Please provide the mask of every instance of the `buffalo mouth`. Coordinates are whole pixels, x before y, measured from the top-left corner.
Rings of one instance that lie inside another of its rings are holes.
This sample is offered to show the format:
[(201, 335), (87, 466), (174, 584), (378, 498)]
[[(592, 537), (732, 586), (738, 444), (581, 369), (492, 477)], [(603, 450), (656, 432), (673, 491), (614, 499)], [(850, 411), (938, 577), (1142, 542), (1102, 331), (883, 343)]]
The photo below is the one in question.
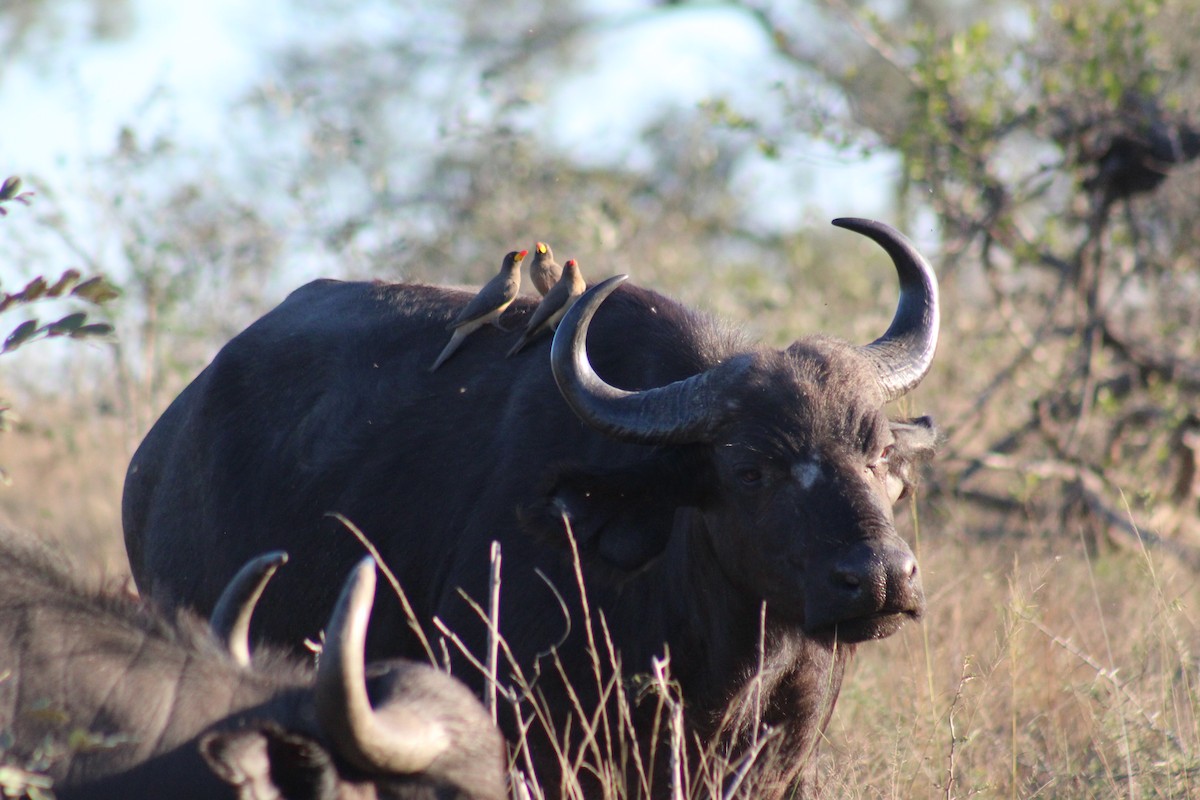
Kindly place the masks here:
[(818, 638), (850, 644), (886, 638), (899, 630), (907, 621), (918, 619), (920, 614), (914, 611), (882, 611), (863, 616), (820, 625), (807, 630), (808, 635)]
[(908, 547), (896, 536), (877, 542), (857, 542), (813, 564), (806, 565), (803, 625), (806, 633), (850, 643), (884, 638), (893, 634), (909, 619), (919, 618), (924, 611), (925, 601), (916, 561)]

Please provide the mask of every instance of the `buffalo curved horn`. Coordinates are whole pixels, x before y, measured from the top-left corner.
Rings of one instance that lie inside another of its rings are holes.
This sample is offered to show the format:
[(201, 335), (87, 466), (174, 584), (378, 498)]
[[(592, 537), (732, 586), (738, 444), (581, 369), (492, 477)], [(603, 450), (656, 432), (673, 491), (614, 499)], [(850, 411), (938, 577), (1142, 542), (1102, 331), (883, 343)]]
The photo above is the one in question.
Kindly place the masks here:
[(287, 562), (289, 556), (283, 551), (270, 551), (250, 560), (237, 573), (222, 592), (210, 616), (210, 629), (234, 662), (243, 667), (250, 665), (249, 628), (254, 610), (267, 584), (280, 566)]
[(900, 284), (900, 297), (895, 315), (887, 331), (880, 338), (859, 349), (875, 366), (879, 382), (887, 401), (897, 399), (912, 390), (928, 374), (937, 345), (939, 327), (938, 284), (932, 268), (906, 237), (886, 224), (866, 219), (838, 218), (832, 224), (869, 237), (883, 248), (892, 259), (898, 273)]
[(442, 725), (393, 708), (389, 709), (386, 724), (375, 714), (367, 694), (364, 661), (366, 634), (375, 593), (376, 573), (373, 558), (367, 557), (358, 563), (344, 585), (326, 630), (326, 643), (319, 662), (315, 688), (315, 708), (318, 721), (338, 753), (356, 766), (369, 772), (414, 773), (424, 770), (449, 747), (449, 735)]
[(594, 286), (584, 293), (560, 321), (551, 346), (551, 368), (561, 394), (578, 417), (590, 427), (620, 440), (652, 444), (681, 443), (705, 441), (715, 420), (713, 410), (719, 387), (729, 378), (721, 367), (660, 387), (637, 391), (628, 391), (611, 386), (595, 372), (587, 355), (585, 343), (591, 319), (600, 305), (628, 276), (618, 274)]

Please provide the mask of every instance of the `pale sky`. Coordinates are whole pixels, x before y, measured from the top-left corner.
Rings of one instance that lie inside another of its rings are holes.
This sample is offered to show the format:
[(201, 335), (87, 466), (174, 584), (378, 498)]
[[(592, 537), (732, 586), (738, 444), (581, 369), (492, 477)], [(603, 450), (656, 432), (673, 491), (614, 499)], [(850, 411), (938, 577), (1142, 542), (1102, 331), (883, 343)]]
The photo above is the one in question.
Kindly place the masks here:
[[(86, 159), (110, 151), (120, 126), (134, 120), (137, 127), (174, 124), (173, 135), (182, 147), (220, 148), (226, 108), (259, 77), (269, 47), (297, 37), (313, 38), (285, 0), (208, 0), (204, 3), (165, 3), (160, 0), (136, 0), (134, 32), (118, 42), (96, 44), (68, 34), (58, 45), (65, 51), (50, 67), (23, 62), (6, 70), (0, 93), (0, 170), (7, 174), (41, 174), (67, 187)], [(637, 163), (637, 128), (658, 109), (672, 103), (686, 108), (714, 95), (727, 95), (749, 104), (771, 63), (760, 30), (729, 10), (709, 9), (661, 16), (651, 21), (596, 34), (589, 43), (589, 69), (546, 99), (546, 130), (569, 152), (592, 154), (614, 152)], [(792, 224), (807, 206), (826, 209), (830, 215), (873, 216), (886, 207), (886, 187), (897, 170), (895, 159), (881, 155), (864, 164), (815, 143), (810, 151), (785, 154), (785, 164), (767, 162), (751, 167), (736, 191), (762, 192), (771, 202), (758, 203), (763, 223), (774, 226)], [(145, 102), (155, 90), (165, 91), (170, 102), (155, 105), (152, 116), (146, 116)], [(370, 26), (370, 3), (358, 16)], [(174, 119), (162, 119), (166, 107)]]

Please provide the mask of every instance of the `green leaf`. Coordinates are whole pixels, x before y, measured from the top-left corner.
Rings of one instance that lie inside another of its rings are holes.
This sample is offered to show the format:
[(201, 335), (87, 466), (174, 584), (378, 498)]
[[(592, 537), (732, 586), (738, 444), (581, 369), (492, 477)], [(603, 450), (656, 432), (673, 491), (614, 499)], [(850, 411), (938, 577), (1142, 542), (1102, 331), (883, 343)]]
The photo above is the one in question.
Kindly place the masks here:
[(47, 296), (54, 297), (59, 297), (76, 283), (81, 276), (80, 272), (74, 269), (68, 269), (62, 275), (55, 284), (48, 289)]
[(18, 301), (27, 303), (38, 299), (45, 294), (48, 288), (48, 284), (43, 278), (39, 276), (28, 283), (25, 287), (16, 297)]
[(45, 329), (48, 336), (73, 335), (82, 327), (86, 321), (86, 313), (82, 312), (76, 312), (47, 325)]
[(82, 326), (70, 333), (71, 338), (81, 338), (107, 336), (112, 334), (114, 330), (113, 325), (106, 323), (91, 323)]
[(87, 280), (81, 283), (72, 290), (71, 294), (98, 305), (102, 304), (120, 296), (120, 291), (103, 276), (99, 276)]
[(16, 176), (9, 176), (0, 187), (0, 201), (11, 199), (19, 193), (21, 183), (21, 179)]
[(0, 352), (8, 352), (16, 349), (36, 335), (39, 331), (37, 322), (34, 318), (20, 324), (6, 339), (3, 347)]

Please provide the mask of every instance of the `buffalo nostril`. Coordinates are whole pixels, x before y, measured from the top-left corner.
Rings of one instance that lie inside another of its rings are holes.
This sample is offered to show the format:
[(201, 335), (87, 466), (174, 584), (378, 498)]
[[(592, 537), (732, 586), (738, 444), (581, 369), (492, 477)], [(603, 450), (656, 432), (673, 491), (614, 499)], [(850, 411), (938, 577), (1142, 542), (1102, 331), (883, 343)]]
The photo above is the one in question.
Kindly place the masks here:
[(842, 569), (834, 570), (833, 576), (835, 583), (839, 584), (841, 588), (856, 590), (861, 586), (862, 580), (861, 576), (852, 571)]
[[(813, 579), (805, 588), (805, 625), (811, 629), (827, 628), (831, 625), (853, 624), (864, 626), (868, 636), (887, 635), (898, 626), (901, 618), (917, 618), (924, 612), (924, 599), (918, 562), (913, 553), (901, 542), (887, 538), (883, 541), (862, 541), (843, 546), (825, 558), (810, 563), (806, 572)], [(879, 628), (872, 627), (877, 620), (892, 620)]]

